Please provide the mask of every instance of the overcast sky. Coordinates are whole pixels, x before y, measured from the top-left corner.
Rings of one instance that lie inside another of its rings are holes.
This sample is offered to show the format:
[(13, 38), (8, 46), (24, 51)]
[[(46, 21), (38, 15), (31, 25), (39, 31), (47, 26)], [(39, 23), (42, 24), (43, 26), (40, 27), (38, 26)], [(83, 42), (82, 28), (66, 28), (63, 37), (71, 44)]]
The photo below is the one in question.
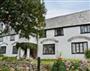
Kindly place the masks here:
[(43, 0), (45, 1), (45, 5), (47, 10), (46, 18), (49, 18), (62, 15), (68, 14), (72, 13), (86, 10), (90, 10), (90, 0)]

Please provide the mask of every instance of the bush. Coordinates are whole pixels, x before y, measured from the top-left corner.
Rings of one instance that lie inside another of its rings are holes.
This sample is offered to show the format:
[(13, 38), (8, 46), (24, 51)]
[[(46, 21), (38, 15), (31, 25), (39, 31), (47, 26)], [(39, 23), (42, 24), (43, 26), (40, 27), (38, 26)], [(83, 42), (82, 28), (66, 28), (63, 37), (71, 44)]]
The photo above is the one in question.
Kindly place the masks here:
[(78, 71), (79, 69), (79, 63), (72, 63), (71, 61), (71, 64), (69, 68), (69, 71)]
[(88, 60), (90, 57), (90, 50), (86, 50), (85, 52), (85, 56)]
[(0, 69), (2, 70), (0, 71), (10, 71), (8, 66), (4, 64), (5, 65), (2, 65)]
[(0, 60), (2, 60), (4, 56), (5, 55), (1, 55), (0, 53)]
[(51, 71), (66, 71), (66, 67), (64, 62), (61, 60), (57, 60), (53, 65)]

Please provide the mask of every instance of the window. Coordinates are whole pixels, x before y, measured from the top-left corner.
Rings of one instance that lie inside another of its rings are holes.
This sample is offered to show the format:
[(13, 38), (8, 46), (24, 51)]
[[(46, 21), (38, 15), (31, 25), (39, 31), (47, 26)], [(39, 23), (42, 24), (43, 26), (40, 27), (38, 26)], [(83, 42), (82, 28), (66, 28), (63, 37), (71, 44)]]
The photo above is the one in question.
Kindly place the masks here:
[(79, 27), (81, 28), (81, 33), (90, 33), (90, 25), (87, 25)]
[(1, 24), (1, 28), (3, 29), (3, 24)]
[(0, 42), (3, 42), (3, 37), (0, 37)]
[(3, 25), (4, 27), (3, 22), (0, 22), (0, 29), (4, 30), (3, 29)]
[(10, 36), (10, 41), (14, 41), (15, 40), (15, 36), (13, 35)]
[(46, 29), (45, 31), (44, 29), (43, 34), (40, 38), (42, 38), (46, 37)]
[(6, 46), (1, 46), (0, 49), (0, 54), (5, 54), (6, 52)]
[(71, 48), (72, 54), (83, 54), (85, 51), (86, 50), (88, 49), (88, 43), (86, 42), (74, 42), (71, 44)]
[(12, 52), (13, 54), (17, 54), (18, 53), (18, 49), (14, 46), (13, 47), (13, 51)]
[(46, 55), (51, 54), (55, 54), (55, 44), (44, 44), (43, 47), (43, 54)]
[(58, 28), (56, 29), (55, 30), (55, 36), (60, 36), (64, 35), (63, 30), (63, 28)]

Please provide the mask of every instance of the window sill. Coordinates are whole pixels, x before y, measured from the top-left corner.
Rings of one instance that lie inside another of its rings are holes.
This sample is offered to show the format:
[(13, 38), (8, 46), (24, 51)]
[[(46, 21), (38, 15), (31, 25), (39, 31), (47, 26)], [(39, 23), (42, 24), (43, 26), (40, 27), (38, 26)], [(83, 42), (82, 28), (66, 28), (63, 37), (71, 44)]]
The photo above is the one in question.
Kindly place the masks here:
[(82, 32), (79, 34), (89, 34), (90, 32)]
[(71, 53), (74, 54), (85, 54), (83, 53)]
[(63, 35), (55, 35), (55, 37), (61, 36), (65, 36)]

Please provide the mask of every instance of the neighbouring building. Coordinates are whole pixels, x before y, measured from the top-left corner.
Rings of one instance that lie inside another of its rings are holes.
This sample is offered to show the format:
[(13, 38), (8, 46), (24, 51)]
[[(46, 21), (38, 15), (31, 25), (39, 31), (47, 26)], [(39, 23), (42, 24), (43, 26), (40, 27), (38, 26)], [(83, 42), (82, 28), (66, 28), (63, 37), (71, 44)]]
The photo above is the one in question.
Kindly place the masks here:
[[(37, 54), (37, 51), (32, 49), (27, 48), (26, 50), (20, 49), (19, 51), (19, 47), (17, 50), (16, 45), (16, 43), (28, 43), (37, 45), (37, 41), (35, 36), (30, 36), (30, 39), (28, 40), (24, 38), (20, 38), (18, 34), (16, 34), (14, 30), (12, 28), (8, 28), (11, 29), (7, 32), (9, 33), (1, 34), (0, 37), (0, 55), (2, 55), (3, 53), (3, 55), (12, 57), (13, 56), (25, 57), (29, 58), (30, 56), (34, 57), (38, 55), (33, 56), (33, 51), (36, 52), (34, 54)], [(3, 22), (0, 22), (0, 29), (1, 31), (4, 27), (5, 29), (4, 24)], [(28, 52), (25, 52), (26, 51)]]
[[(84, 55), (85, 50), (86, 50), (90, 49), (90, 10), (86, 10), (88, 11), (83, 11), (67, 15), (55, 17), (54, 18), (46, 19), (46, 25), (44, 35), (42, 38), (39, 38), (39, 42), (37, 50), (37, 56), (42, 58), (43, 59), (54, 59), (60, 56), (62, 56), (64, 58), (76, 58), (81, 59), (85, 58)], [(7, 56), (16, 56), (20, 53), (20, 55), (22, 58), (25, 52), (21, 49), (21, 50), (19, 53), (18, 49), (15, 48), (16, 43), (19, 42), (28, 42), (32, 43), (37, 44), (37, 41), (35, 37), (33, 36), (29, 36), (31, 37), (30, 40), (26, 40), (25, 38), (19, 38), (19, 35), (14, 33), (13, 32), (15, 31), (10, 31), (10, 33), (4, 35), (4, 34), (0, 36), (0, 54), (3, 54)], [(29, 57), (33, 55), (32, 49), (27, 49), (27, 54), (26, 52), (27, 57)], [(0, 28), (3, 29), (3, 24), (1, 21)]]

